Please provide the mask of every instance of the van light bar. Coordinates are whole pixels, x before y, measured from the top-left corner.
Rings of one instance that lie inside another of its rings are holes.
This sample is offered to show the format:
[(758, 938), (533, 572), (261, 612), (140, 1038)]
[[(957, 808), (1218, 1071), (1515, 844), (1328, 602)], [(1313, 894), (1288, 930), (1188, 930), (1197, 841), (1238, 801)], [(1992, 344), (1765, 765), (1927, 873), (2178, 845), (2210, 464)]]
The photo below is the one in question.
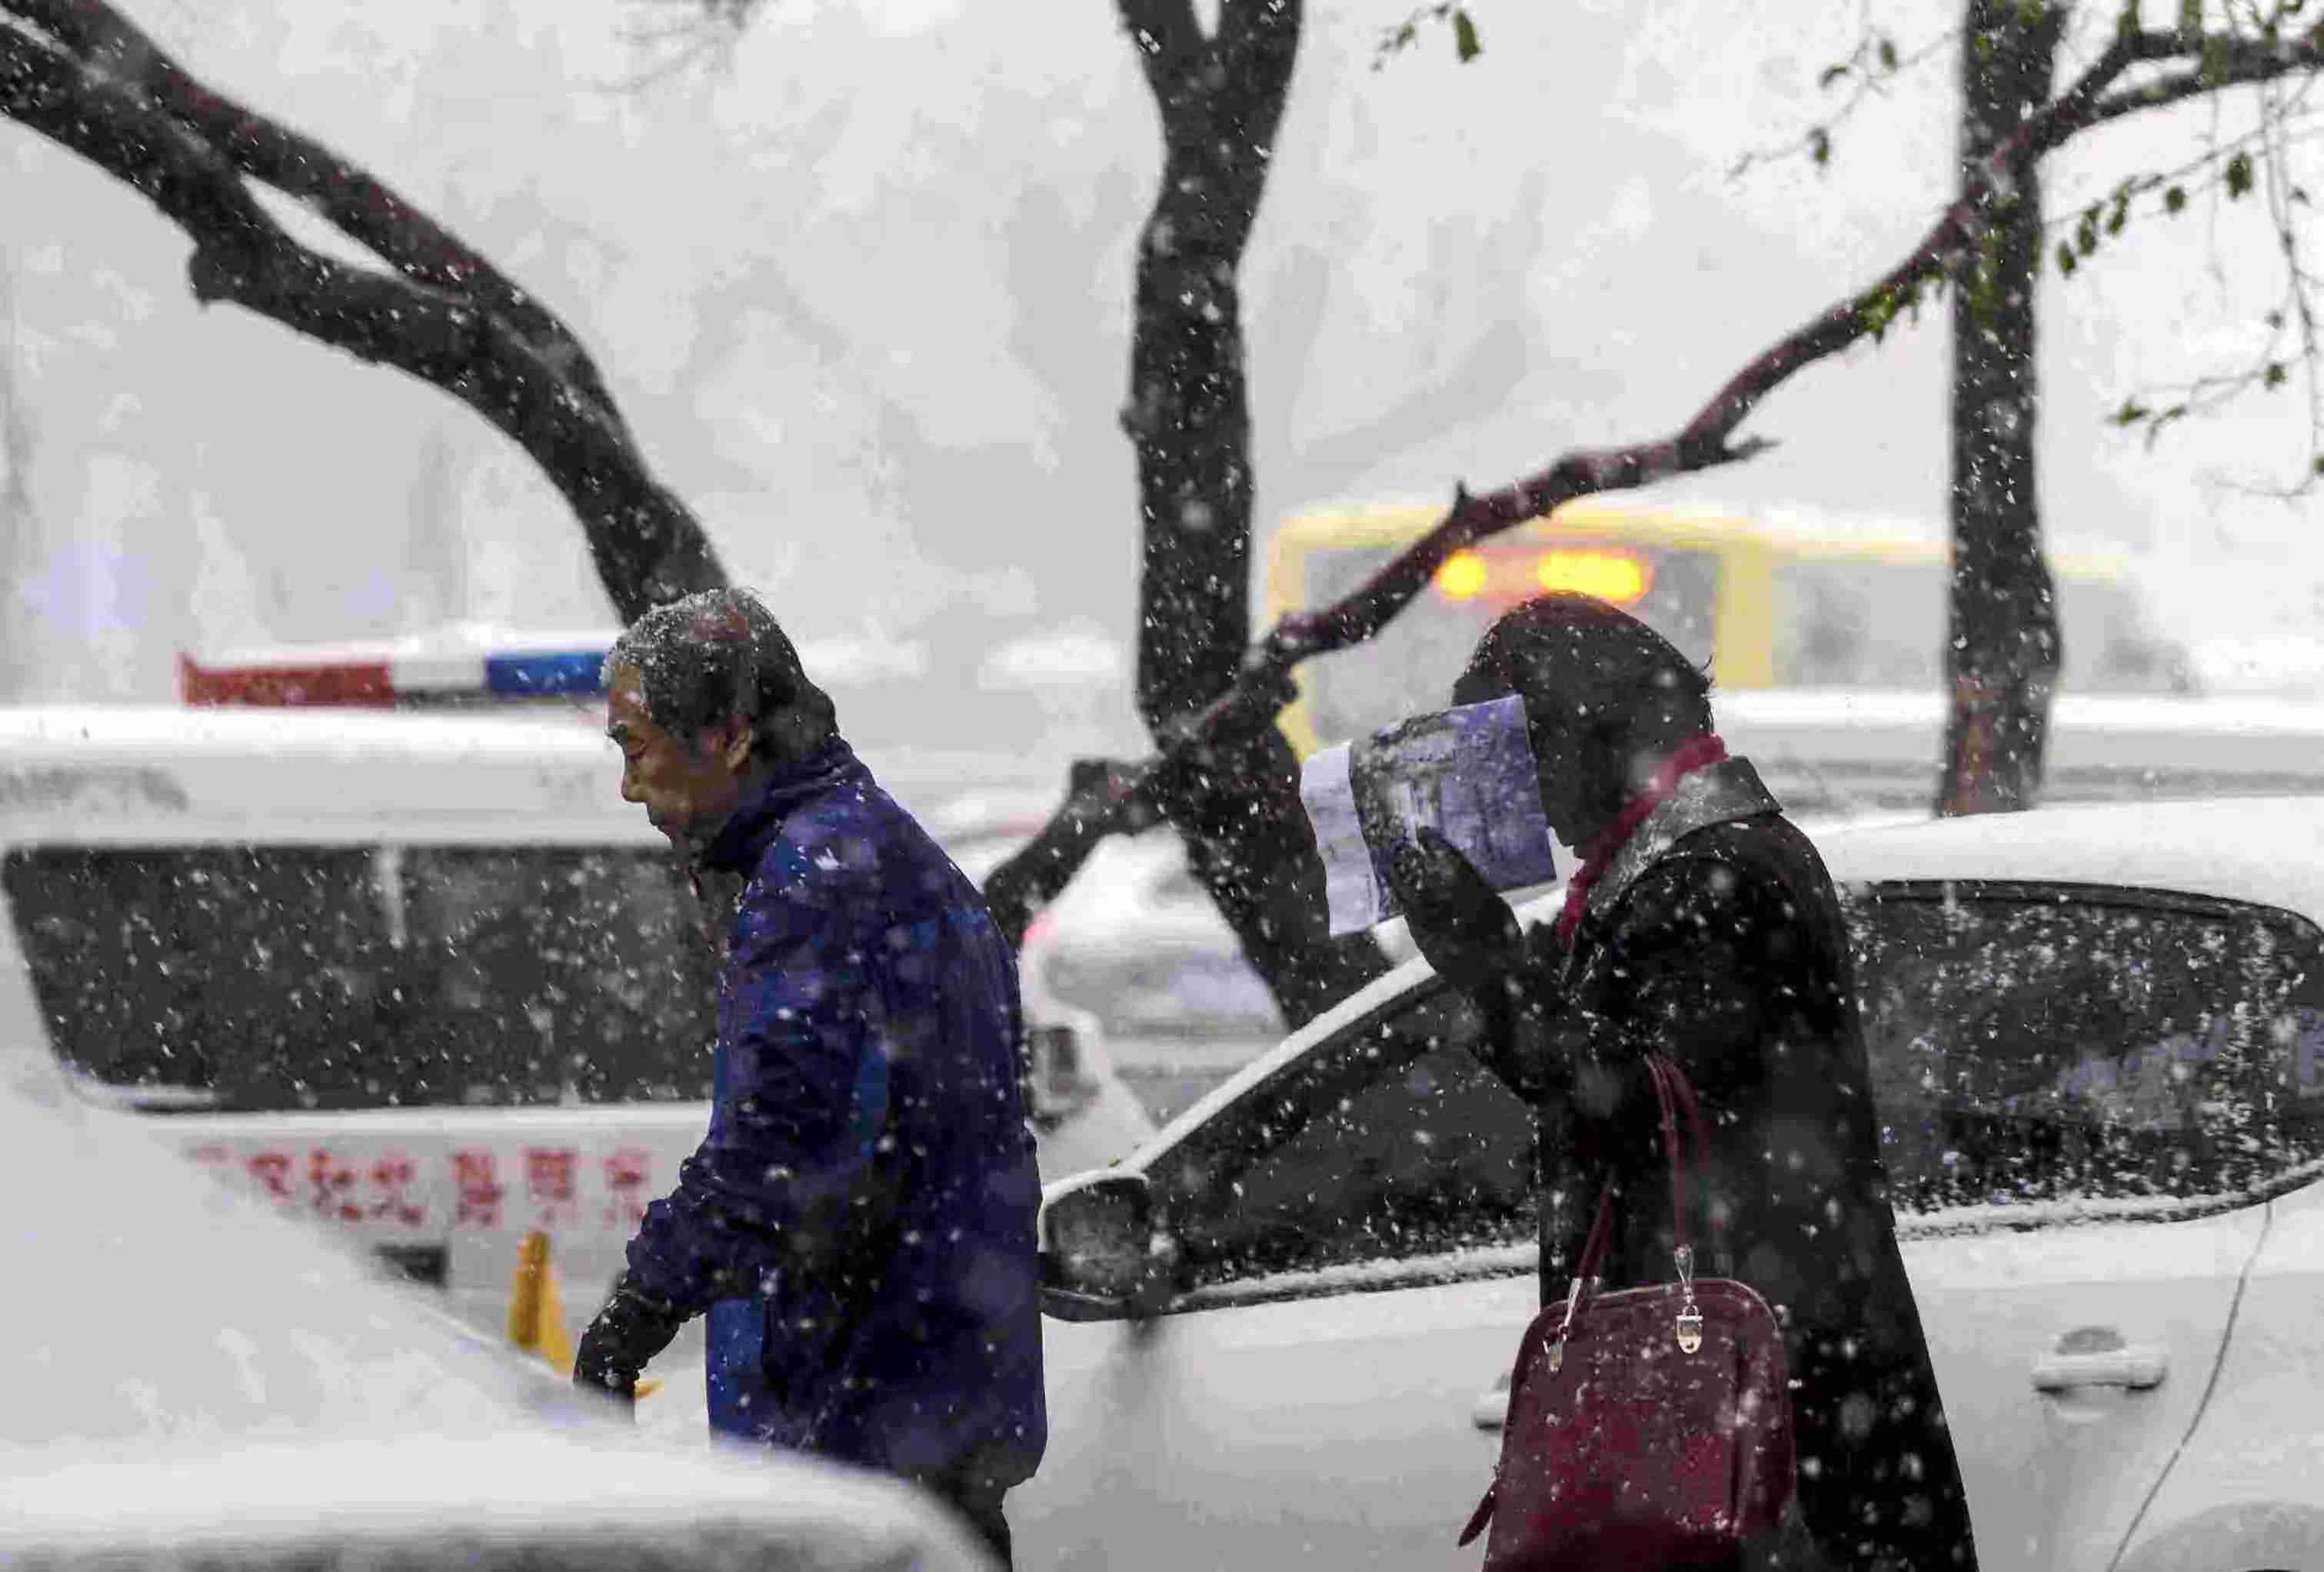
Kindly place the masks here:
[(597, 694), (603, 692), (602, 671), (605, 650), (485, 657), (484, 664), (484, 689), (490, 693), (519, 695), (559, 694)]
[(287, 661), (208, 666), (180, 655), (180, 669), (182, 699), (188, 706), (318, 707), (383, 707), (473, 698), (520, 698), (601, 694), (604, 648), (459, 656), (425, 656), (320, 662)]

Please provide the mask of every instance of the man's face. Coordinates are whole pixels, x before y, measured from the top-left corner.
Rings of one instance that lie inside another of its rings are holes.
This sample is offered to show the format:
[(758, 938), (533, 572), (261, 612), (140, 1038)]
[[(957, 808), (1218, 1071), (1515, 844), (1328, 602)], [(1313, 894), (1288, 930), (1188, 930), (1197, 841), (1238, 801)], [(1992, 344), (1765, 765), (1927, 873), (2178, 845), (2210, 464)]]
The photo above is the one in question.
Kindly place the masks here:
[(698, 846), (712, 838), (738, 806), (750, 754), (749, 731), (733, 721), (710, 728), (690, 742), (666, 732), (650, 717), (638, 670), (624, 664), (615, 669), (607, 692), (608, 736), (621, 748), (623, 759), (622, 793), (624, 800), (645, 807), (650, 821), (682, 850)]

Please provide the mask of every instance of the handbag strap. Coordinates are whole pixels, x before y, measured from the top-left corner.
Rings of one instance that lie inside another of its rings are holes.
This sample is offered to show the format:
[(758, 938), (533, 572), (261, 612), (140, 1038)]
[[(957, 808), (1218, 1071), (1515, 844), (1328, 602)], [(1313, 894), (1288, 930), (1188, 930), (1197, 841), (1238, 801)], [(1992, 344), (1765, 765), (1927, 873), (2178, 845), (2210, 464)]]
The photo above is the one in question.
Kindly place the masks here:
[(1696, 1166), (1700, 1169), (1708, 1160), (1709, 1144), (1704, 1119), (1694, 1092), (1676, 1061), (1664, 1055), (1649, 1055), (1649, 1064), (1658, 1067), (1670, 1096), (1686, 1120), (1689, 1133), (1694, 1143)]
[[(1663, 1142), (1671, 1173), (1674, 1245), (1690, 1248), (1688, 1171), (1691, 1168), (1699, 1179), (1709, 1162), (1709, 1143), (1701, 1108), (1690, 1084), (1675, 1061), (1662, 1054), (1648, 1054), (1646, 1063), (1658, 1097)], [(1683, 1154), (1679, 1124), (1682, 1114), (1692, 1147), (1691, 1162)], [(1723, 1225), (1714, 1211), (1710, 1219), (1714, 1244), (1723, 1240)]]
[(1574, 1275), (1575, 1281), (1594, 1281), (1599, 1277), (1603, 1258), (1610, 1247), (1613, 1216), (1612, 1188), (1609, 1184), (1600, 1194), (1591, 1227), (1587, 1236)]
[[(1657, 1099), (1661, 1136), (1669, 1169), (1672, 1202), (1674, 1253), (1690, 1312), (1692, 1306), (1693, 1253), (1689, 1225), (1689, 1169), (1700, 1174), (1708, 1159), (1709, 1145), (1700, 1105), (1681, 1068), (1666, 1056), (1650, 1052), (1644, 1060)], [(1586, 1294), (1593, 1291), (1612, 1242), (1614, 1188), (1610, 1179), (1600, 1192), (1598, 1207), (1570, 1285), (1560, 1340), (1570, 1331)], [(1710, 1227), (1715, 1244), (1723, 1241), (1723, 1226), (1714, 1212)], [(1682, 1117), (1693, 1149), (1690, 1158), (1681, 1133)]]

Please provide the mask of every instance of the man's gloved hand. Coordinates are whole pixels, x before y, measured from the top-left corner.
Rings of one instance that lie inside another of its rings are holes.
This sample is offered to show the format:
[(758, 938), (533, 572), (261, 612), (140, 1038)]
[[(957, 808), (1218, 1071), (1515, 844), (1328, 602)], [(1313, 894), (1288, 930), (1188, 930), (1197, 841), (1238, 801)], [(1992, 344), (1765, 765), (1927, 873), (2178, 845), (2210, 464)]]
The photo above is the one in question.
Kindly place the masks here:
[(672, 1307), (638, 1290), (625, 1271), (581, 1340), (576, 1355), (572, 1381), (583, 1390), (613, 1396), (626, 1406), (634, 1405), (638, 1375), (653, 1356), (665, 1349), (687, 1319)]
[(1526, 957), (1521, 931), (1514, 912), (1451, 841), (1432, 827), (1418, 829), (1418, 843), (1397, 846), (1388, 861), (1388, 877), (1416, 945), (1438, 974), (1471, 998), (1499, 997), (1517, 981)]

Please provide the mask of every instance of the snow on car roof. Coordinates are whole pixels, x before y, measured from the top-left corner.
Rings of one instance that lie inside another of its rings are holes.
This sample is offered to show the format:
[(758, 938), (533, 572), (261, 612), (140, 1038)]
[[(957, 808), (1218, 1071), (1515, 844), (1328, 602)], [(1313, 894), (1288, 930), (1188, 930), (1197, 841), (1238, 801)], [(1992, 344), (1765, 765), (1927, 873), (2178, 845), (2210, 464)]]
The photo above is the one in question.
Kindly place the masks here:
[[(567, 714), (115, 706), (0, 707), (0, 838), (141, 840), (244, 837), (265, 840), (377, 834), (382, 823), (530, 825), (540, 838), (663, 844), (641, 810), (621, 800), (618, 755), (594, 721)], [(881, 782), (915, 809), (968, 792), (1056, 791), (1064, 770), (1024, 754), (973, 754), (905, 747), (862, 750)]]
[(344, 1244), (219, 1183), (158, 1139), (150, 1122), (85, 1105), (53, 1073), (0, 1080), (0, 1182), (38, 1202), (21, 1210), (8, 1257), (14, 1283), (61, 1285), (61, 1293), (8, 1295), (9, 1400), (0, 1405), (0, 1563), (36, 1549), (349, 1540), (380, 1533), (524, 1532), (537, 1539), (620, 1527), (677, 1534), (715, 1524), (832, 1553), (829, 1566), (893, 1567), (907, 1549), (932, 1558), (908, 1564), (964, 1568), (980, 1563), (963, 1540), (899, 1484), (758, 1448), (733, 1461), (641, 1438), (609, 1419), (549, 1368), (458, 1326), (412, 1290), (385, 1283)]
[[(617, 1436), (517, 1430), (488, 1437), (427, 1438), (383, 1434), (219, 1448), (191, 1446), (59, 1450), (14, 1475), (0, 1468), (0, 1556), (37, 1547), (50, 1551), (162, 1543), (187, 1553), (253, 1545), (355, 1544), (383, 1540), (511, 1542), (543, 1555), (558, 1546), (626, 1534), (666, 1551), (696, 1540), (729, 1551), (738, 1532), (765, 1548), (810, 1546), (815, 1567), (968, 1568), (982, 1563), (963, 1535), (901, 1483), (761, 1447), (682, 1447)], [(729, 1555), (714, 1555), (705, 1565), (736, 1565)]]
[(638, 810), (621, 801), (617, 755), (597, 728), (566, 718), (331, 710), (75, 707), (0, 708), (0, 835), (9, 838), (134, 839), (218, 836), (279, 840), (340, 827), (374, 834), (382, 822), (523, 821), (588, 826), (593, 838), (659, 840)]
[[(2052, 708), (2052, 729), (2101, 734), (2231, 736), (2255, 733), (2273, 735), (2324, 736), (2324, 701), (2260, 695), (2221, 697), (2070, 693), (2058, 696)], [(1764, 724), (1821, 724), (1836, 727), (1864, 725), (1919, 726), (1942, 721), (1949, 708), (1944, 695), (1932, 691), (1834, 689), (1715, 689), (1712, 702), (1723, 725), (1731, 714)]]
[(54, 1076), (0, 1081), (0, 1175), (11, 1194), (40, 1198), (19, 1211), (9, 1254), (12, 1281), (64, 1286), (66, 1297), (12, 1293), (6, 1322), (12, 1355), (9, 1401), (0, 1406), (0, 1474), (14, 1448), (305, 1432), (392, 1421), (400, 1428), (467, 1434), (519, 1423), (542, 1399), (532, 1372), (451, 1329), (392, 1289), (355, 1256), (240, 1196), (161, 1142), (146, 1121), (84, 1105)]
[(299, 709), (121, 705), (0, 707), (0, 745), (15, 750), (69, 745), (87, 751), (169, 758), (216, 754), (244, 759), (262, 748), (294, 755), (405, 754), (456, 749), (481, 756), (563, 754), (602, 762), (608, 744), (595, 727), (551, 713), (404, 712), (351, 708)]
[[(2218, 791), (2289, 792), (2324, 789), (2324, 703), (2260, 697), (2060, 696), (2052, 709), (2047, 768), (2052, 787), (2079, 798), (2165, 794), (2184, 798)], [(1933, 692), (1770, 689), (1714, 692), (1714, 714), (1729, 748), (1752, 757), (1766, 770), (1837, 771), (1841, 786), (1867, 767), (1884, 772), (1923, 800), (1933, 791), (1932, 762), (1939, 756), (1947, 720), (1944, 700)]]
[(1815, 837), (1830, 872), (1841, 882), (1965, 879), (2018, 880), (2140, 887), (2267, 904), (2324, 920), (2324, 796), (2082, 805), (1859, 828), (1841, 828)]

